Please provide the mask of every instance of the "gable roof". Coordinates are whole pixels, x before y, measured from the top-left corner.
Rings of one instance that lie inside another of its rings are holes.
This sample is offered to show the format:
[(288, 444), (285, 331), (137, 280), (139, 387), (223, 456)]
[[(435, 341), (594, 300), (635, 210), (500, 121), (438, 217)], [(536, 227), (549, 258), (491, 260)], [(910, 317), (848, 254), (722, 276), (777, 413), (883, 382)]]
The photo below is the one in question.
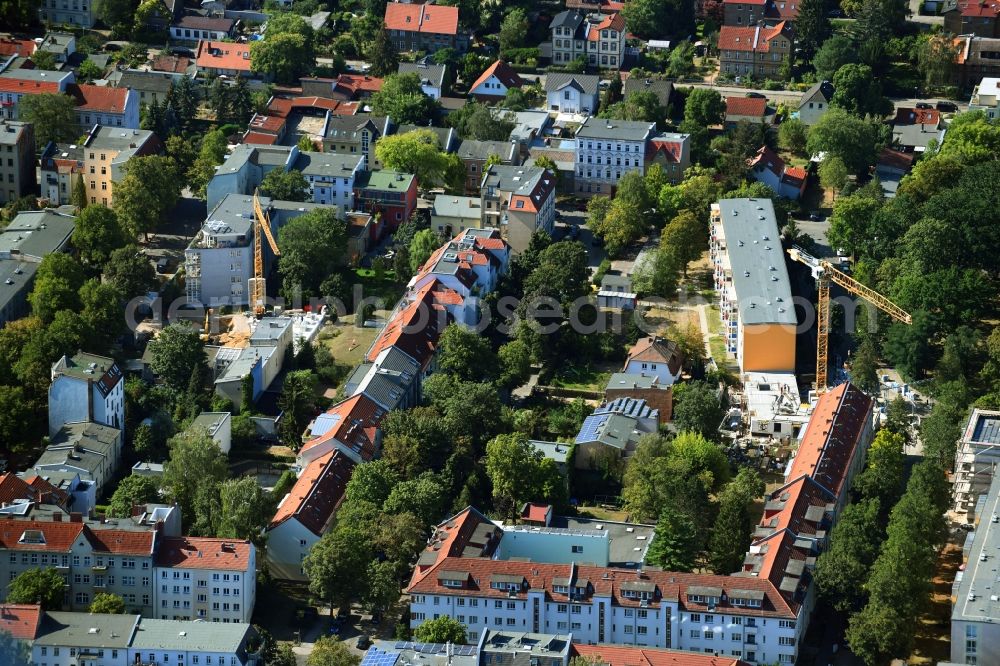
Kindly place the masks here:
[(94, 530), (87, 528), (84, 534), (90, 542), (95, 552), (122, 555), (151, 555), (154, 551), (156, 532), (146, 531), (137, 531), (114, 529), (106, 529)]
[(316, 536), (322, 536), (335, 514), (343, 499), (347, 484), (353, 472), (355, 463), (337, 449), (309, 463), (302, 472), (293, 488), (282, 500), (267, 529), (272, 530), (293, 517)]
[(958, 11), (963, 17), (972, 18), (991, 18), (996, 19), (1000, 14), (1000, 3), (990, 0), (962, 0), (950, 11)]
[(246, 72), (251, 71), (250, 45), (231, 42), (218, 42), (202, 40), (198, 44), (196, 55), (196, 62), (198, 67), (202, 68), (232, 70)]
[(801, 99), (800, 106), (811, 101), (821, 100), (828, 103), (832, 99), (834, 92), (834, 87), (830, 81), (823, 81), (815, 84), (808, 89), (803, 95)]
[(39, 604), (0, 604), (0, 631), (10, 634), (15, 640), (24, 641), (33, 641), (36, 637), (44, 614)]
[(421, 62), (413, 63), (403, 62), (398, 65), (397, 73), (402, 74), (415, 73), (420, 77), (422, 84), (425, 80), (432, 85), (439, 88), (443, 87), (446, 73), (446, 68), (444, 65), (432, 64)]
[(940, 112), (935, 109), (926, 109), (899, 107), (893, 120), (893, 125), (929, 125), (935, 128), (939, 126), (941, 121)]
[(333, 91), (342, 91), (353, 97), (363, 93), (371, 94), (380, 91), (383, 85), (383, 79), (366, 75), (344, 74), (340, 74), (337, 78), (333, 86)]
[(596, 75), (580, 74), (576, 74), (564, 72), (551, 72), (546, 75), (545, 88), (547, 92), (559, 91), (567, 87), (572, 87), (584, 94), (593, 95), (597, 95), (599, 84), (599, 77)]
[(753, 97), (745, 97), (731, 96), (726, 98), (726, 116), (744, 116), (756, 118), (762, 118), (766, 115), (767, 101), (765, 98)]
[(651, 92), (656, 95), (658, 100), (662, 106), (666, 107), (669, 103), (673, 90), (673, 82), (661, 79), (643, 78), (630, 76), (624, 80), (622, 93), (626, 98), (631, 94), (637, 92)]
[(453, 6), (447, 6), (432, 4), (413, 4), (397, 2), (390, 2), (386, 5), (385, 18), (385, 28), (391, 30), (437, 34), (458, 35), (458, 8)]
[(588, 661), (606, 666), (748, 666), (748, 662), (736, 658), (661, 648), (654, 648), (604, 644), (592, 645), (573, 642), (570, 647), (570, 657), (585, 657)]
[(684, 143), (688, 140), (688, 135), (675, 134), (673, 135), (662, 135), (652, 138), (649, 142), (649, 149), (646, 156), (647, 161), (652, 161), (658, 154), (663, 154), (668, 162), (679, 163), (682, 159)]
[(666, 363), (671, 373), (676, 374), (681, 368), (683, 361), (683, 356), (676, 342), (658, 337), (652, 336), (639, 339), (628, 352), (625, 367), (632, 361)]
[(401, 302), (400, 308), (373, 343), (366, 357), (369, 362), (374, 362), (380, 353), (390, 347), (395, 347), (417, 361), (422, 368), (426, 368), (433, 357), (439, 337), (446, 323), (443, 310), (434, 303), (432, 292), (433, 284), (427, 284), (415, 293), (410, 303)]
[(77, 100), (77, 111), (92, 111), (106, 113), (121, 113), (125, 111), (130, 91), (128, 88), (115, 88), (107, 86), (99, 86), (87, 84), (68, 84), (67, 93), (74, 96)]
[(250, 571), (254, 546), (251, 542), (243, 540), (181, 536), (163, 538), (159, 546), (155, 560), (155, 566), (185, 569), (206, 569), (236, 571)]
[(782, 21), (771, 27), (761, 26), (750, 26), (746, 27), (734, 26), (721, 26), (717, 44), (719, 50), (740, 51), (750, 51), (758, 53), (768, 53), (773, 39), (778, 36), (786, 33), (788, 27), (786, 21)]
[(609, 29), (624, 32), (625, 28), (625, 19), (619, 13), (613, 13), (606, 15), (598, 24), (588, 24), (588, 30), (587, 37), (588, 41), (599, 41), (600, 37), (600, 31)]
[(339, 442), (357, 453), (362, 461), (371, 461), (376, 455), (376, 433), (379, 425), (386, 412), (373, 401), (363, 394), (358, 394), (334, 405), (317, 419), (313, 431), (325, 428), (320, 434), (306, 442), (299, 451), (300, 455), (309, 450), (332, 440)]
[(38, 551), (68, 553), (77, 539), (84, 532), (84, 524), (76, 522), (24, 521), (20, 520), (2, 519), (0, 523), (0, 548), (11, 550)]
[[(470, 93), (475, 93), (476, 89), (484, 83), (491, 77), (495, 77), (507, 88), (518, 88), (524, 86), (524, 81), (515, 70), (502, 60), (498, 59), (483, 72), (469, 88)], [(487, 92), (478, 94), (492, 94)]]

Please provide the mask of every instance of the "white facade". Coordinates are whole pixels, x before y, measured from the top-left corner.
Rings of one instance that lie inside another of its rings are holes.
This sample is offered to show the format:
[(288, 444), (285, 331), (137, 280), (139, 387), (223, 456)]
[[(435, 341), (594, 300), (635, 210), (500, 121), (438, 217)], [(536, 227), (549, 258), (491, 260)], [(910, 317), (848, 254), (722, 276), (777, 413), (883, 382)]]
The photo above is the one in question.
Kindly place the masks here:
[(546, 95), (547, 109), (567, 113), (594, 113), (598, 106), (598, 92), (588, 93), (570, 85), (566, 85), (560, 89), (548, 91)]
[(506, 85), (494, 74), (483, 81), (469, 91), (469, 95), (476, 96), (505, 97), (508, 89)]
[(668, 362), (662, 361), (628, 361), (623, 372), (631, 374), (640, 374), (656, 376), (661, 386), (670, 386), (674, 383), (679, 380), (682, 370), (679, 366), (677, 373), (671, 373)]
[(140, 129), (140, 112), (139, 95), (137, 91), (128, 88), (125, 94), (125, 104), (123, 109), (119, 112), (84, 109), (77, 109), (76, 114), (78, 122), (83, 128), (89, 128), (97, 124), (107, 127), (130, 129)]
[[(82, 354), (72, 358), (64, 357), (52, 366), (52, 380), (48, 392), (49, 422), (49, 435), (53, 437), (64, 424), (77, 422), (92, 421), (115, 428), (123, 429), (125, 420), (124, 405), (124, 379), (118, 366), (110, 359)], [(107, 363), (106, 378), (100, 366)]]
[(800, 638), (799, 627), (805, 623), (787, 619), (752, 617), (752, 609), (745, 615), (718, 613), (692, 613), (680, 608), (677, 602), (659, 601), (646, 608), (623, 607), (613, 604), (611, 598), (594, 595), (592, 601), (580, 603), (561, 603), (548, 600), (544, 591), (530, 590), (504, 599), (466, 596), (417, 594), (411, 596), (411, 628), (443, 615), (457, 619), (468, 627), (468, 640), (473, 643), (485, 629), (548, 632), (572, 632), (574, 642), (656, 647), (704, 652), (741, 658), (753, 664), (794, 663)]
[(610, 194), (623, 174), (633, 170), (643, 174), (648, 140), (655, 131), (655, 123), (647, 123), (591, 118), (587, 119), (577, 132), (576, 149), (577, 172), (575, 180), (578, 191), (589, 193)]
[(237, 622), (249, 622), (254, 608), (256, 587), (254, 556), (254, 548), (250, 547), (250, 566), (248, 570), (238, 569), (184, 569), (157, 567), (154, 573), (156, 584), (154, 615), (160, 619), (182, 620), (186, 619), (228, 623)]
[[(320, 538), (296, 519), (292, 518), (268, 530), (267, 549), (268, 566), (273, 576), (277, 579), (307, 581), (308, 579), (302, 566), (305, 557)], [(285, 501), (290, 499), (286, 494)]]
[(969, 111), (978, 110), (982, 110), (990, 120), (994, 120), (1000, 117), (1000, 78), (984, 77), (978, 85), (974, 88), (969, 107)]

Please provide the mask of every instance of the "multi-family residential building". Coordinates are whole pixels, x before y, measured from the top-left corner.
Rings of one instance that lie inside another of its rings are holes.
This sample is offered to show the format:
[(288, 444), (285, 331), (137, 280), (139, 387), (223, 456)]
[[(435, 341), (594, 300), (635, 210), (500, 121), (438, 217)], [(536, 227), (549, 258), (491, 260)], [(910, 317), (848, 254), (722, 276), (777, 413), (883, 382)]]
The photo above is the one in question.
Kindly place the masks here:
[(26, 95), (66, 93), (69, 86), (75, 82), (75, 74), (71, 71), (66, 72), (43, 70), (22, 69), (13, 70), (0, 72), (0, 116), (4, 117), (9, 120), (19, 119), (19, 103), (21, 98)]
[(382, 165), (377, 161), (374, 150), (375, 144), (378, 139), (392, 132), (392, 121), (387, 117), (371, 116), (367, 114), (345, 116), (332, 116), (327, 120), (323, 142), (324, 153), (336, 153), (362, 156), (362, 169), (379, 169)]
[(480, 101), (495, 102), (505, 98), (507, 91), (512, 88), (520, 88), (524, 85), (524, 81), (512, 67), (499, 58), (483, 72), (478, 79), (469, 86), (469, 94)]
[[(98, 124), (87, 128), (86, 138), (79, 151), (82, 163), (81, 171), (88, 201), (113, 208), (114, 185), (123, 179), (128, 163), (134, 157), (156, 154), (162, 148), (159, 140), (150, 130), (126, 129)], [(56, 171), (55, 182), (47, 182), (45, 186), (50, 195), (64, 196), (62, 189), (63, 180), (59, 178), (60, 162), (53, 161)], [(71, 184), (65, 194), (68, 204), (72, 191), (72, 168), (63, 168)], [(70, 146), (70, 150), (61, 152), (73, 153), (78, 152)]]
[(88, 666), (173, 665), (264, 666), (257, 632), (248, 623), (232, 623), (227, 626), (210, 625), (204, 622), (161, 620), (134, 614), (113, 615), (50, 611), (44, 614), (35, 632), (31, 647), (31, 663), (40, 666), (74, 666), (84, 663)]
[(77, 176), (82, 177), (85, 170), (84, 165), (84, 158), (85, 152), (82, 144), (58, 144), (51, 142), (42, 150), (40, 157), (40, 184), (41, 196), (49, 201), (50, 205), (59, 206), (70, 204), (73, 190), (77, 183)]
[(661, 133), (654, 136), (649, 140), (645, 157), (645, 165), (647, 169), (654, 164), (660, 166), (669, 181), (674, 184), (679, 183), (683, 180), (685, 171), (691, 166), (690, 135), (677, 133)]
[(515, 254), (527, 250), (532, 234), (541, 229), (551, 235), (554, 229), (555, 217), (555, 176), (545, 168), (531, 166), (514, 166), (492, 165), (484, 175), (480, 186), (481, 206), (484, 226), (500, 229), (503, 240), (507, 242)]
[(311, 422), (303, 435), (303, 443), (298, 453), (296, 462), (301, 467), (305, 467), (314, 460), (334, 450), (339, 450), (356, 463), (368, 462), (375, 458), (381, 444), (381, 434), (377, 428), (387, 412), (384, 408), (363, 394), (358, 394), (339, 402)]
[(139, 129), (140, 107), (138, 93), (129, 89), (87, 84), (70, 84), (66, 91), (77, 99), (76, 113), (78, 123), (84, 130), (99, 124), (110, 128)]
[(727, 351), (736, 356), (741, 372), (795, 372), (796, 319), (789, 280), (773, 205), (770, 199), (727, 199), (711, 205), (710, 255), (714, 268), (715, 287), (720, 297), (722, 319), (726, 333)]
[(481, 200), (479, 196), (453, 196), (439, 195), (434, 200), (431, 211), (431, 228), (443, 237), (451, 237), (467, 229), (481, 228), (482, 218)]
[(630, 171), (644, 172), (647, 144), (656, 131), (656, 123), (605, 119), (590, 117), (578, 129), (576, 135), (576, 188), (578, 193), (607, 195), (612, 193), (622, 175)]
[(779, 196), (793, 200), (798, 200), (804, 193), (807, 183), (808, 174), (805, 169), (786, 165), (783, 159), (764, 144), (758, 151), (756, 155), (749, 160), (750, 174), (755, 180), (766, 185)]
[(746, 27), (732, 26), (722, 26), (719, 33), (718, 46), (720, 57), (720, 72), (733, 75), (752, 75), (760, 77), (778, 77), (793, 52), (794, 37), (790, 25), (785, 21), (780, 21), (772, 27), (760, 25)]
[(828, 81), (822, 81), (814, 85), (804, 93), (801, 99), (798, 111), (798, 119), (808, 126), (812, 126), (829, 110), (834, 91), (833, 85)]
[(113, 72), (108, 78), (111, 85), (120, 88), (130, 89), (137, 93), (140, 107), (153, 104), (164, 104), (170, 91), (184, 75), (165, 72), (134, 70), (129, 69), (119, 72)]
[(458, 22), (458, 7), (433, 4), (390, 2), (386, 5), (384, 24), (390, 38), (399, 51), (423, 51), (429, 53), (445, 48), (452, 48), (463, 54), (468, 48), (469, 42), (468, 35), (460, 32)]
[(659, 386), (670, 386), (679, 380), (683, 368), (684, 356), (676, 342), (659, 337), (643, 337), (629, 350), (626, 360), (621, 372), (631, 374), (637, 374), (655, 377)]
[(415, 63), (399, 63), (397, 74), (416, 74), (420, 78), (421, 88), (424, 93), (433, 99), (437, 100), (442, 96), (445, 88), (446, 66), (429, 63), (425, 59)]
[(598, 13), (586, 15), (576, 10), (566, 10), (556, 15), (550, 23), (552, 62), (556, 64), (566, 64), (583, 57), (589, 67), (617, 69), (623, 64), (625, 48), (625, 20), (619, 13), (613, 13), (606, 15)]
[(91, 0), (41, 0), (38, 9), (39, 21), (46, 25), (68, 25), (81, 28), (92, 28), (95, 21), (95, 3)]
[(1000, 548), (1000, 476), (994, 476), (988, 483), (984, 494), (976, 495), (973, 533), (968, 536), (963, 547), (962, 564), (956, 573), (952, 588), (951, 641), (951, 661), (956, 664), (990, 664), (1000, 662), (1000, 617), (994, 597), (996, 577), (995, 559)]
[(1000, 78), (990, 77), (984, 77), (974, 89), (969, 104), (969, 110), (982, 110), (988, 118), (993, 119), (1000, 117)]
[(995, 470), (1000, 462), (1000, 411), (975, 408), (971, 415), (958, 442), (954, 466), (955, 473), (953, 490), (955, 512), (972, 516), (975, 512), (976, 503), (981, 496), (988, 492), (995, 475)]
[(959, 0), (952, 8), (944, 12), (944, 28), (947, 33), (954, 35), (971, 35), (990, 38), (1000, 38), (1000, 3), (995, 0)]
[(466, 168), (466, 194), (479, 193), (487, 161), (493, 156), (500, 159), (497, 164), (508, 166), (516, 166), (520, 164), (520, 152), (516, 143), (500, 141), (482, 141), (471, 139), (466, 139), (461, 141), (456, 152)]
[(222, 41), (233, 38), (239, 21), (231, 18), (217, 18), (194, 15), (186, 15), (179, 19), (170, 26), (169, 33), (174, 40), (189, 41), (207, 40), (212, 41)]
[(345, 212), (354, 208), (354, 186), (357, 175), (362, 171), (365, 158), (361, 155), (341, 154), (337, 153), (301, 152), (294, 164), (294, 169), (300, 171), (308, 183), (312, 201), (316, 204), (331, 205), (337, 206), (339, 211)]
[(79, 476), (82, 482), (92, 485), (95, 496), (101, 496), (109, 483), (115, 478), (122, 460), (124, 443), (121, 429), (90, 421), (64, 423), (50, 438), (50, 442), (32, 466), (33, 472), (43, 476), (52, 472), (73, 474)]
[(237, 540), (188, 537), (166, 537), (159, 541), (153, 564), (156, 602), (152, 615), (161, 619), (182, 620), (201, 620), (226, 623), (244, 623), (250, 621), (255, 602), (256, 582), (255, 547), (251, 542)]
[(772, 25), (781, 21), (788, 21), (793, 23), (798, 17), (800, 0), (723, 0), (723, 24), (729, 26)]
[(32, 124), (9, 120), (0, 119), (0, 204), (11, 202), (34, 190), (36, 184), (34, 158), (34, 129)]
[(48, 392), (49, 434), (53, 437), (64, 424), (91, 421), (121, 430), (125, 423), (124, 400), (124, 375), (113, 359), (88, 353), (79, 352), (73, 356), (64, 356), (52, 365), (51, 380)]
[(577, 114), (581, 113), (588, 114), (595, 113), (598, 107), (599, 87), (599, 77), (595, 75), (575, 74), (560, 72), (549, 72), (546, 77), (545, 86), (547, 110)]
[(985, 77), (1000, 77), (1000, 38), (990, 38), (967, 35), (961, 35), (954, 40), (957, 51), (955, 62), (951, 75), (953, 84), (963, 89), (969, 89)]
[(266, 316), (252, 323), (248, 346), (234, 347), (226, 346), (215, 349), (213, 367), (215, 393), (228, 400), (237, 408), (243, 408), (243, 389), (246, 378), (251, 377), (251, 391), (254, 402), (270, 386), (283, 367), (286, 357), (293, 345), (293, 318), (281, 316)]
[[(418, 289), (435, 280), (460, 295), (464, 304), (477, 294), (484, 295), (495, 290), (509, 263), (511, 249), (503, 240), (500, 232), (493, 227), (461, 230), (454, 238), (435, 251), (409, 283), (409, 288)], [(452, 312), (457, 320), (465, 319)]]
[(198, 73), (204, 75), (226, 76), (233, 77), (239, 76), (248, 77), (253, 77), (250, 59), (250, 43), (245, 43), (202, 40), (198, 42), (195, 59)]
[(0, 231), (0, 275), (6, 287), (0, 293), (0, 327), (11, 321), (28, 315), (28, 297), (33, 286), (38, 266), (45, 256), (54, 252), (68, 251), (76, 219), (73, 215), (59, 211), (49, 209), (42, 211), (22, 211), (5, 227)]
[(576, 469), (594, 469), (602, 461), (611, 460), (616, 462), (632, 457), (642, 436), (656, 432), (659, 421), (659, 414), (657, 410), (647, 405), (643, 399), (619, 398), (597, 408), (592, 414), (585, 419), (574, 441), (577, 452), (575, 456)]
[(393, 231), (402, 223), (409, 220), (417, 206), (417, 181), (414, 175), (385, 170), (377, 171), (364, 170), (358, 173), (354, 188), (355, 208), (364, 212), (379, 215), (387, 231)]

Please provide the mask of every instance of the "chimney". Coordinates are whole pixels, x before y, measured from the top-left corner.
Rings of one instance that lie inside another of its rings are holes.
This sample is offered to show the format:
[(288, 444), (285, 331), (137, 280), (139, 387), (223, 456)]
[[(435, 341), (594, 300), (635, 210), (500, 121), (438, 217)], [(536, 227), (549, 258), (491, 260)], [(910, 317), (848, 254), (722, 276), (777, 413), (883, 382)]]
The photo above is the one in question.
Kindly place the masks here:
[(53, 522), (62, 522), (62, 513), (54, 512), (52, 518)]
[(70, 515), (70, 522), (77, 523), (82, 523), (83, 517), (81, 512), (72, 512)]

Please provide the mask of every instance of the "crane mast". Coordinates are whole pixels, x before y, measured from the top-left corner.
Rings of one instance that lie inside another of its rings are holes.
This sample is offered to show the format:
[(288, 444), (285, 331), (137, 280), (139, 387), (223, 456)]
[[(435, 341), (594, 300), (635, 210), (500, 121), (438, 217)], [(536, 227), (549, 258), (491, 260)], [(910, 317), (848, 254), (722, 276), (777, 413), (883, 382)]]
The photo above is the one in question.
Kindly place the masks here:
[(830, 282), (836, 283), (850, 293), (862, 298), (900, 322), (912, 324), (912, 316), (883, 295), (861, 283), (841, 271), (828, 261), (815, 258), (796, 245), (788, 249), (788, 254), (793, 260), (808, 266), (817, 282), (818, 299), (817, 304), (817, 344), (816, 389), (818, 394), (824, 392), (828, 386), (828, 354), (830, 319)]
[(264, 276), (263, 243), (264, 238), (275, 255), (280, 257), (280, 251), (271, 231), (269, 218), (260, 205), (259, 196), (259, 189), (255, 189), (253, 197), (254, 217), (254, 277), (249, 280), (250, 306), (256, 317), (262, 317), (265, 311), (266, 291), (266, 280)]

